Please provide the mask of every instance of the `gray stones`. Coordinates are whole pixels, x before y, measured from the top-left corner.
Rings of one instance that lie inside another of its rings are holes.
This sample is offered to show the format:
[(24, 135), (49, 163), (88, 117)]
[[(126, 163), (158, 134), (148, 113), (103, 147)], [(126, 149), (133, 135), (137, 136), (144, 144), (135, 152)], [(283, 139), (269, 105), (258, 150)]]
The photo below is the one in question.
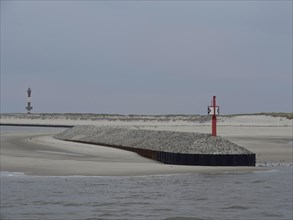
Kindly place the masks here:
[(198, 154), (221, 155), (227, 155), (231, 154), (236, 155), (249, 154), (253, 154), (253, 153), (244, 148), (233, 143), (221, 137), (214, 137), (209, 134), (184, 132), (166, 131), (161, 131), (138, 129), (132, 127), (102, 126), (76, 126), (55, 136), (55, 138), (63, 140), (75, 141), (91, 143), (110, 146), (123, 147), (129, 147), (164, 152), (186, 154)]

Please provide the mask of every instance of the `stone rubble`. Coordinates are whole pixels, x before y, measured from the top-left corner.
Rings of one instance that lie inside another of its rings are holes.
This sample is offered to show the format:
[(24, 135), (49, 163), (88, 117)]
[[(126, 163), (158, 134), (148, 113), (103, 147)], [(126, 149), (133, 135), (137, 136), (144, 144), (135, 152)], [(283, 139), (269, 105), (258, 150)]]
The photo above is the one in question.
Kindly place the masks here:
[(92, 126), (77, 126), (63, 132), (55, 136), (56, 139), (72, 141), (77, 141), (103, 145), (131, 147), (165, 152), (187, 154), (212, 154), (216, 155), (229, 154), (253, 154), (253, 153), (244, 148), (233, 143), (221, 137), (214, 137), (209, 134), (185, 132), (166, 131), (148, 130), (124, 126)]

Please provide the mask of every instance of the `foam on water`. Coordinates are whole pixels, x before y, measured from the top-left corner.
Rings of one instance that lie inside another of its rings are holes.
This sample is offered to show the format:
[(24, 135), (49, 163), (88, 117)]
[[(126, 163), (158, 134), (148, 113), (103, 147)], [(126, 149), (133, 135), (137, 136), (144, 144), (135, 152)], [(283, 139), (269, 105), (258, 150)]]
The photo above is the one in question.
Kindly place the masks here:
[(279, 172), (279, 170), (275, 169), (271, 169), (267, 170), (263, 170), (251, 171), (254, 173), (268, 173)]
[(98, 176), (76, 175), (56, 176), (52, 175), (48, 176), (38, 175), (28, 175), (24, 173), (20, 172), (14, 172), (4, 171), (0, 171), (0, 177), (16, 177), (18, 176), (30, 178), (61, 178), (65, 179), (74, 178), (92, 178), (111, 179), (119, 179), (138, 178), (146, 178), (161, 177), (165, 177), (180, 176), (182, 177), (190, 175), (198, 175), (200, 174), (192, 173), (172, 174), (161, 174), (145, 175), (125, 176), (126, 175), (120, 176)]
[(19, 172), (14, 172), (4, 171), (0, 171), (0, 177), (8, 177), (23, 176), (27, 176), (23, 173)]

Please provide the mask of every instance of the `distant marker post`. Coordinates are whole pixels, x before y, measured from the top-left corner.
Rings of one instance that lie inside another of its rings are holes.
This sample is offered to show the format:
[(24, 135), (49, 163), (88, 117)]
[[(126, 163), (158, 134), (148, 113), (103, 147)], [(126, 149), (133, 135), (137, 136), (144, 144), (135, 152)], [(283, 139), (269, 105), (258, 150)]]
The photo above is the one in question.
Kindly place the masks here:
[(219, 115), (219, 106), (216, 106), (216, 96), (213, 96), (212, 105), (210, 106), (208, 106), (208, 115), (212, 115), (212, 136), (217, 136), (217, 120), (216, 115)]
[(31, 93), (32, 91), (29, 87), (27, 91), (28, 98), (27, 107), (26, 106), (27, 114), (30, 114), (32, 109), (31, 102)]

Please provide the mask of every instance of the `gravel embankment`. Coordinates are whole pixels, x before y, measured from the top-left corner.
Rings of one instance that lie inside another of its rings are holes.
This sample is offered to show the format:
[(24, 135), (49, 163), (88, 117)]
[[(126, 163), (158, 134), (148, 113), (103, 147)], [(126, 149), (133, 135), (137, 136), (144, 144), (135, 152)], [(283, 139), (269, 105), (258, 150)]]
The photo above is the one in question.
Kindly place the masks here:
[(145, 149), (166, 152), (186, 154), (212, 154), (216, 155), (229, 154), (253, 154), (253, 153), (244, 148), (233, 143), (221, 137), (214, 137), (209, 134), (167, 131), (161, 131), (137, 129), (127, 127), (107, 126), (76, 126), (55, 136), (56, 139), (72, 141), (77, 141), (105, 145), (120, 146)]

